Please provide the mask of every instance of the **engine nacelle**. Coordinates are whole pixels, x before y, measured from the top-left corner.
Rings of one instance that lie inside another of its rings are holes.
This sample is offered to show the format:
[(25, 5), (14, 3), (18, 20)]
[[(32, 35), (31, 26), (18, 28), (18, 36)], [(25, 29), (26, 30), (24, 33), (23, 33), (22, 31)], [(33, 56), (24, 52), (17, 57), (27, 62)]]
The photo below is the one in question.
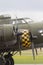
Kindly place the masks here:
[(1, 43), (3, 41), (8, 41), (13, 40), (14, 37), (13, 32), (13, 25), (9, 24), (5, 25), (7, 24), (2, 24), (4, 25), (0, 25), (0, 39)]

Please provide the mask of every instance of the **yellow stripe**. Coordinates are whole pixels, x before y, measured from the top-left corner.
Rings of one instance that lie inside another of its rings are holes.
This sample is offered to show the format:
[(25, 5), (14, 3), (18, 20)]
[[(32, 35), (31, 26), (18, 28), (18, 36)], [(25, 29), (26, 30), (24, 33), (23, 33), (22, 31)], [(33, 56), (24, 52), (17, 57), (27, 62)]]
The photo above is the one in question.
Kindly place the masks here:
[(25, 41), (26, 44), (29, 44), (27, 43), (29, 42)]
[(21, 36), (24, 37), (24, 34)]
[(28, 39), (27, 37), (27, 41), (30, 41), (29, 37)]
[(27, 44), (25, 47), (29, 47)]
[(26, 31), (24, 34), (25, 35), (27, 35)]
[(25, 43), (23, 43), (22, 46), (25, 46)]
[(24, 38), (25, 39), (27, 39), (26, 35)]
[(30, 43), (32, 42), (28, 42), (28, 45), (32, 44)]
[(22, 38), (22, 42), (25, 42), (24, 38), (23, 40)]

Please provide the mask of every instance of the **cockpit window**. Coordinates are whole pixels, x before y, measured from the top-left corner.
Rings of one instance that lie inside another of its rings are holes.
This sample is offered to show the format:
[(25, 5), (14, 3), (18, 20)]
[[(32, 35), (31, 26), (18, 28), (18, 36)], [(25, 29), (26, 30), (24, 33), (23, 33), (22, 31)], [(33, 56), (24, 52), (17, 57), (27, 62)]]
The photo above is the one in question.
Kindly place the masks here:
[(16, 20), (18, 21), (13, 21), (13, 24), (17, 24), (15, 23), (20, 24), (27, 23), (23, 20)]
[(21, 19), (14, 19), (13, 24), (17, 24), (15, 23), (19, 24), (28, 23), (26, 24), (33, 22), (33, 20), (28, 18), (23, 18)]

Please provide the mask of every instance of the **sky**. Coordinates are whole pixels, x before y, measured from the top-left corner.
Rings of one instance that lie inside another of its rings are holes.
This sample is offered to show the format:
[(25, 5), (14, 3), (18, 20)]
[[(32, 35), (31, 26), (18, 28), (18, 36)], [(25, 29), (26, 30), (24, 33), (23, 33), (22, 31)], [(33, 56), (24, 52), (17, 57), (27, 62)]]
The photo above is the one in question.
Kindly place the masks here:
[(20, 17), (29, 17), (35, 20), (41, 20), (39, 21), (43, 20), (43, 0), (0, 0), (0, 14), (11, 14), (12, 16), (13, 17), (17, 17), (15, 16)]
[(43, 0), (0, 0), (0, 10), (4, 10), (2, 11), (9, 10), (23, 10), (21, 11), (28, 10), (36, 10), (40, 11), (38, 10), (43, 11)]

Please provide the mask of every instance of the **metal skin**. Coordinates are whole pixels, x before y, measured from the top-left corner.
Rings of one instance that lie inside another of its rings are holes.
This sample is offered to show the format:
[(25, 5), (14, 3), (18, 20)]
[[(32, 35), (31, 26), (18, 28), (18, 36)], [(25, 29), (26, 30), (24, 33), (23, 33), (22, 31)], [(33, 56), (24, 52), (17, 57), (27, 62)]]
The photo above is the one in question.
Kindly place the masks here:
[(37, 38), (33, 40), (34, 44), (36, 47), (41, 47), (39, 46), (43, 47), (43, 22), (34, 22), (30, 24), (30, 29), (33, 37), (35, 37)]
[[(4, 17), (0, 18), (0, 55), (1, 55), (0, 61), (1, 62), (0, 65), (14, 65), (14, 62), (12, 58), (13, 52), (17, 51), (18, 52), (18, 50), (21, 56), (21, 50), (27, 50), (27, 49), (32, 49), (32, 52), (33, 52), (33, 59), (35, 59), (35, 55), (34, 55), (34, 48), (43, 47), (43, 22), (30, 22), (30, 23), (22, 23), (20, 22), (21, 20), (25, 20), (23, 18), (20, 19), (20, 18), (19, 19), (14, 19), (12, 20), (11, 18), (9, 18), (7, 19), (7, 18), (3, 18)], [(13, 20), (16, 22), (15, 24), (12, 24), (13, 23)], [(17, 23), (17, 21), (21, 23)], [(4, 54), (6, 52), (6, 54)], [(2, 63), (3, 61), (4, 63)], [(4, 21), (6, 21), (4, 22)], [(25, 42), (23, 43), (23, 42)], [(19, 20), (20, 20), (20, 21)], [(12, 52), (12, 53), (11, 53)], [(15, 53), (16, 54), (16, 53)], [(11, 61), (10, 61), (11, 60)]]
[[(12, 28), (15, 28), (15, 23), (14, 25), (12, 24), (2, 24), (4, 25), (0, 25), (0, 52), (3, 52), (1, 51), (5, 52), (7, 50), (8, 51), (12, 50), (11, 51), (13, 50), (16, 51), (14, 50), (18, 51), (19, 50), (19, 43), (17, 42), (18, 43), (14, 42), (17, 41), (17, 37), (15, 37), (16, 35), (16, 33), (14, 29)], [(18, 32), (21, 33), (25, 30), (28, 30), (27, 28), (28, 28), (28, 26), (27, 24), (21, 24), (19, 25), (18, 23)], [(20, 46), (21, 45), (23, 44), (20, 44)], [(21, 47), (22, 47), (23, 46), (21, 46)], [(26, 27), (26, 26), (27, 26), (27, 27)]]

